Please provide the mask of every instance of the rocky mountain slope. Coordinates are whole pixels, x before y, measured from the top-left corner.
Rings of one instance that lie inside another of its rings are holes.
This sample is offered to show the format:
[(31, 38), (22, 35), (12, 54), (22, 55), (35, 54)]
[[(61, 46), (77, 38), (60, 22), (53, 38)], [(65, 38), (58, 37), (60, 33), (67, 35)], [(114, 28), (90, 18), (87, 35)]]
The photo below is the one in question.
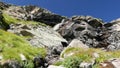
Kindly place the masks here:
[(18, 6), (1, 2), (0, 3), (0, 68), (120, 68), (120, 53), (119, 55), (120, 49), (120, 19), (117, 19), (112, 21), (108, 23), (106, 23), (100, 19), (92, 17), (93, 16), (74, 16), (70, 18), (69, 18), (55, 14), (45, 9), (35, 6), (30, 5), (26, 6)]

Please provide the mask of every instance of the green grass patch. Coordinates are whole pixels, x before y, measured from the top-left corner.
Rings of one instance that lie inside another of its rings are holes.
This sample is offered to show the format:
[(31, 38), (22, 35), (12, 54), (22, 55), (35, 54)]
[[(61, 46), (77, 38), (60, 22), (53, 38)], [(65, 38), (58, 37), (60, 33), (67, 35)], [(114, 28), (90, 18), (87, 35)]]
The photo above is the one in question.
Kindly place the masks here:
[[(61, 58), (66, 58), (64, 60), (60, 62), (57, 62), (54, 64), (59, 65), (63, 65), (68, 68), (75, 68), (73, 67), (74, 66), (78, 66), (77, 62), (78, 64), (78, 61), (80, 65), (80, 62), (84, 62), (82, 61), (87, 62), (91, 62), (91, 61), (94, 57), (94, 55), (92, 54), (97, 53), (100, 55), (98, 56), (100, 57), (96, 58), (96, 64), (92, 67), (95, 68), (99, 68), (99, 63), (100, 63), (112, 58), (120, 58), (120, 50), (112, 51), (106, 51), (108, 52), (99, 49), (91, 48), (87, 50), (81, 49), (82, 48), (69, 47), (71, 48), (68, 48), (61, 54)], [(71, 54), (69, 53), (73, 53), (73, 54), (67, 57), (64, 57), (65, 54)], [(71, 66), (71, 65), (74, 65), (72, 67)]]
[(23, 38), (11, 33), (1, 30), (0, 31), (0, 56), (3, 56), (3, 62), (5, 60), (9, 60), (7, 59), (12, 60), (12, 59), (15, 60), (21, 61), (20, 54), (23, 54), (26, 58), (28, 60), (32, 60), (35, 56), (40, 55), (43, 57), (45, 57), (46, 53), (46, 49), (44, 48), (39, 48), (33, 47), (25, 40)]
[(71, 57), (66, 58), (62, 64), (64, 66), (67, 68), (79, 68), (80, 63), (83, 61), (82, 59), (75, 56)]

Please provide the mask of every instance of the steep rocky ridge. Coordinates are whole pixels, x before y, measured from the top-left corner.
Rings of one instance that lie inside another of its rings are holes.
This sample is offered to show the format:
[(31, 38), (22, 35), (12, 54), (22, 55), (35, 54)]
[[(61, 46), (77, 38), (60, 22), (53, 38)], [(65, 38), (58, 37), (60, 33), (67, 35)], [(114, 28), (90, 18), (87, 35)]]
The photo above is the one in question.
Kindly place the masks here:
[(106, 23), (108, 24), (104, 23), (101, 19), (94, 18), (90, 16), (75, 16), (69, 19), (65, 19), (60, 23), (56, 25), (53, 29), (57, 31), (66, 39), (68, 40), (66, 41), (70, 41), (69, 42), (74, 39), (78, 39), (90, 47), (94, 47), (107, 48), (111, 50), (112, 48), (119, 49), (119, 27), (120, 29), (119, 23), (119, 19), (115, 20), (110, 23)]
[(0, 2), (0, 9), (3, 9), (1, 10), (8, 8), (10, 5), (11, 7), (11, 4), (3, 3), (5, 2)]
[(30, 6), (11, 6), (6, 9), (5, 12), (11, 16), (12, 16), (18, 19), (27, 20), (31, 20), (44, 23), (48, 25), (53, 26), (58, 23), (61, 22), (62, 18), (63, 19), (67, 17), (62, 16), (52, 13), (49, 11), (45, 9), (41, 8), (40, 8), (36, 6), (28, 5)]

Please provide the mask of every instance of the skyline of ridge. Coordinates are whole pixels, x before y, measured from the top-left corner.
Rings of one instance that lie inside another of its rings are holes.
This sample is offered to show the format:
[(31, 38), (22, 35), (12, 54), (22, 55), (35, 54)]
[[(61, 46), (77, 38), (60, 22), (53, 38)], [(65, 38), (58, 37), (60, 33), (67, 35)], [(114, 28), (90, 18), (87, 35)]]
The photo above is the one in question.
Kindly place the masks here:
[(102, 0), (97, 1), (95, 0), (89, 1), (91, 0), (78, 0), (80, 1), (69, 0), (63, 1), (65, 0), (60, 0), (58, 1), (54, 0), (48, 1), (50, 0), (41, 0), (37, 1), (31, 0), (1, 0), (4, 2), (13, 4), (18, 5), (22, 5), (20, 6), (27, 5), (37, 5), (35, 6), (41, 7), (47, 9), (52, 12), (60, 15), (70, 17), (76, 15), (85, 15), (85, 16), (87, 15), (102, 19), (103, 21), (108, 22), (109, 22), (115, 19), (120, 18), (120, 9), (119, 5), (120, 6), (119, 2), (120, 2), (119, 0), (112, 0), (108, 1)]

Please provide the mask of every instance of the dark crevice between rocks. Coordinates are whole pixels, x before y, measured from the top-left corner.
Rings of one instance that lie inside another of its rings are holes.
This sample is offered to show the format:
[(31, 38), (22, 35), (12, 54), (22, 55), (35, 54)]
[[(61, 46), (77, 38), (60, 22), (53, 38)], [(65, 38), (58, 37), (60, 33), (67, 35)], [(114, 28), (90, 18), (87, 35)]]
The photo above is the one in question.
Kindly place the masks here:
[(6, 23), (3, 16), (2, 15), (2, 11), (0, 11), (0, 25), (2, 29), (6, 30), (10, 28), (9, 24)]

